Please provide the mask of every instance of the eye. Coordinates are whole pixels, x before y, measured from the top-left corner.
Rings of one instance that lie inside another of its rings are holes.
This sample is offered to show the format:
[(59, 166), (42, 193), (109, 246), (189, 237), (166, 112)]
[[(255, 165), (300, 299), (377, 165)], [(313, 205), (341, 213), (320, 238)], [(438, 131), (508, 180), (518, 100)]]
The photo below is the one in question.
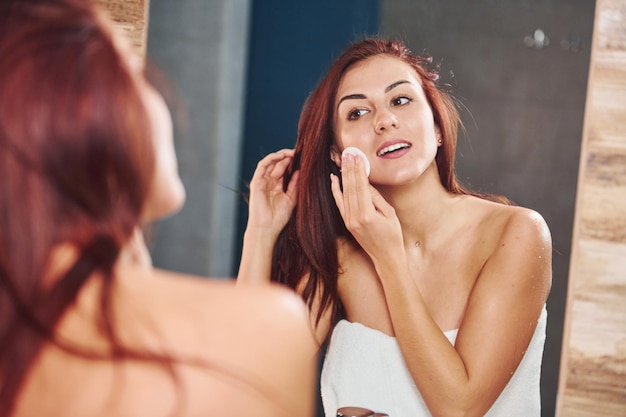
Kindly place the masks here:
[(354, 109), (350, 111), (349, 110), (347, 117), (348, 120), (355, 120), (368, 113), (368, 110), (364, 109)]
[(391, 103), (394, 106), (401, 106), (406, 104), (412, 101), (409, 97), (403, 96), (399, 96), (401, 97), (397, 97), (392, 100)]

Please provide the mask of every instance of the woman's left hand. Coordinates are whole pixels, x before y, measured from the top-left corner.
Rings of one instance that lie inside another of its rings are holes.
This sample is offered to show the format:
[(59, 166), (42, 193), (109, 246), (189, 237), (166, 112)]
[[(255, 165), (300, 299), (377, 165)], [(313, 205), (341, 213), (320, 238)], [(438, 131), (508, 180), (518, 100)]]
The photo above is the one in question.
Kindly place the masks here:
[(244, 237), (241, 260), (237, 277), (237, 284), (268, 284), (271, 280), (272, 256), (276, 240), (288, 221), (296, 205), (298, 170), (292, 174), (286, 190), (283, 187), (286, 170), (294, 155), (294, 151), (290, 149), (285, 149), (267, 155), (258, 164), (250, 184), (250, 192), (248, 221)]
[(258, 164), (250, 184), (250, 191), (248, 229), (260, 230), (275, 237), (281, 232), (289, 219), (296, 203), (298, 171), (291, 176), (287, 189), (283, 190), (283, 181), (285, 172), (295, 153), (292, 149), (284, 149), (267, 155)]
[(365, 170), (364, 164), (359, 157), (347, 154), (343, 156), (341, 169), (342, 175), (343, 193), (340, 186), (339, 179), (331, 173), (331, 189), (337, 206), (347, 228), (361, 246), (373, 260), (387, 257), (389, 253), (397, 253), (403, 249), (402, 230), (394, 209), (369, 182)]

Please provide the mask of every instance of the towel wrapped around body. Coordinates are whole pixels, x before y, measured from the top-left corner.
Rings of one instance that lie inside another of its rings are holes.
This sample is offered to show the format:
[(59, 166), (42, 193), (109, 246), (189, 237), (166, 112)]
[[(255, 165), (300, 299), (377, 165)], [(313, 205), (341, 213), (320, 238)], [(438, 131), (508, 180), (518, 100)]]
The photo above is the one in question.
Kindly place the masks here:
[[(406, 366), (398, 344), (395, 338), (360, 324), (341, 319), (333, 330), (321, 373), (321, 394), (326, 417), (336, 417), (336, 411), (339, 407), (356, 406), (387, 413), (391, 417), (427, 417), (431, 416)], [(526, 353), (506, 387), (486, 415), (486, 417), (540, 417), (540, 378), (547, 317), (545, 305)], [(456, 342), (457, 330), (452, 330), (444, 333), (453, 346)]]

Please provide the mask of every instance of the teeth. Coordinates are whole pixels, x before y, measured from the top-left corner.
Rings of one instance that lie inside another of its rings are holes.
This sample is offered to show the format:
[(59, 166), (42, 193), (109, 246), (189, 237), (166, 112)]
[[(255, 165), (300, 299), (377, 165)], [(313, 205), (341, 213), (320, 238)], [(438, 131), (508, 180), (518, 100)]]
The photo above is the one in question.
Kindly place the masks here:
[(380, 150), (377, 154), (377, 156), (383, 156), (391, 152), (401, 149), (410, 147), (411, 146), (407, 143), (396, 143), (398, 144), (391, 145)]

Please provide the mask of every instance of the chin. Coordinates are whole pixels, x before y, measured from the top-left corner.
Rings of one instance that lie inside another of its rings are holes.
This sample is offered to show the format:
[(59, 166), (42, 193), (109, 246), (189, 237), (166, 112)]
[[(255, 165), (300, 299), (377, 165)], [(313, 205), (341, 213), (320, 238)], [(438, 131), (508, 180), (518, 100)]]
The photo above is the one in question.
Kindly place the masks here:
[(150, 196), (146, 203), (146, 207), (142, 216), (142, 221), (147, 223), (163, 219), (172, 216), (181, 210), (184, 205), (186, 198), (186, 191), (181, 181), (176, 184), (174, 184), (169, 187), (165, 187), (156, 195)]
[(374, 176), (370, 177), (370, 183), (373, 185), (377, 185), (389, 187), (390, 186), (403, 186), (415, 182), (420, 176), (420, 172), (404, 172), (402, 173), (396, 173), (392, 176), (386, 176), (382, 178), (378, 178)]

